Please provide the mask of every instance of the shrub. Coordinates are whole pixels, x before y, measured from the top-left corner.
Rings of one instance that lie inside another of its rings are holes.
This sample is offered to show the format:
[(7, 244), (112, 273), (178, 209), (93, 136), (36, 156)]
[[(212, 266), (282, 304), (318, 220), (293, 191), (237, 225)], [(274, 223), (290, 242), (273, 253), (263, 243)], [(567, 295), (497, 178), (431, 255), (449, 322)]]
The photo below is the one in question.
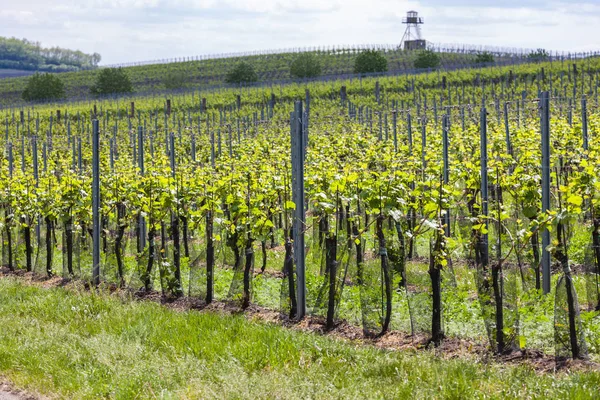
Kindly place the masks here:
[(435, 68), (439, 66), (441, 62), (441, 57), (435, 52), (431, 50), (424, 50), (419, 52), (414, 62), (414, 67), (419, 69), (424, 68)]
[(122, 68), (105, 68), (100, 70), (93, 85), (90, 90), (92, 94), (99, 95), (104, 95), (124, 93), (129, 93), (133, 92), (133, 87), (128, 75)]
[(321, 66), (319, 61), (317, 57), (312, 53), (303, 53), (298, 55), (291, 65), (290, 70), (290, 76), (297, 78), (313, 78), (319, 76), (321, 73)]
[(184, 87), (186, 82), (186, 76), (185, 72), (181, 71), (169, 71), (162, 81), (166, 89), (178, 89)]
[(29, 78), (25, 89), (22, 94), (23, 99), (26, 101), (33, 101), (57, 99), (65, 97), (65, 93), (64, 84), (58, 76), (49, 73), (39, 74), (41, 73), (36, 73)]
[(354, 73), (371, 73), (386, 72), (388, 69), (387, 63), (387, 59), (379, 52), (375, 50), (367, 50), (360, 53), (356, 58), (354, 68)]
[(475, 63), (480, 64), (490, 63), (494, 63), (495, 62), (495, 58), (494, 57), (491, 53), (485, 51), (481, 53), (476, 54)]
[(241, 84), (255, 82), (259, 79), (252, 65), (246, 62), (241, 61), (227, 74), (226, 82), (232, 84)]

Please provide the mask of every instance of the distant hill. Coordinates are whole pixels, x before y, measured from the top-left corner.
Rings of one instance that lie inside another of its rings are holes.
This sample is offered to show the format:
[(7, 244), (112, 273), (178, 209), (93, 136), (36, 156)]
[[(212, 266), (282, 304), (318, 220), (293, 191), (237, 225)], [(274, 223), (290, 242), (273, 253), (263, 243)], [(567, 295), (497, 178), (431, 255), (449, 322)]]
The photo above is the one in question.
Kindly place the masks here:
[[(137, 94), (155, 94), (180, 90), (206, 90), (228, 86), (226, 79), (228, 72), (240, 62), (251, 64), (255, 69), (258, 79), (256, 85), (287, 83), (298, 80), (290, 76), (290, 65), (302, 53), (312, 53), (321, 65), (321, 75), (311, 79), (318, 80), (346, 79), (359, 76), (354, 74), (354, 65), (357, 56), (366, 49), (377, 50), (387, 59), (388, 75), (409, 75), (428, 71), (424, 68), (415, 69), (415, 60), (419, 51), (406, 51), (395, 45), (369, 45), (367, 46), (340, 46), (321, 48), (290, 49), (231, 54), (210, 55), (199, 57), (191, 57), (115, 65), (110, 67), (122, 67), (129, 77)], [(500, 49), (460, 45), (452, 47), (431, 45), (430, 49), (437, 53), (440, 58), (439, 71), (450, 71), (474, 68), (488, 67), (492, 68), (544, 61), (560, 61), (598, 56), (598, 53), (563, 54), (542, 52), (523, 49)], [(61, 74), (60, 79), (64, 82), (67, 99), (86, 99), (90, 97), (90, 88), (99, 72), (106, 66)], [(26, 73), (25, 69), (14, 68), (16, 75), (6, 76), (4, 80), (0, 68), (0, 107), (23, 104), (22, 93), (27, 83), (27, 77), (17, 73)], [(479, 60), (479, 54), (487, 54), (491, 61), (483, 63)]]
[(102, 59), (99, 53), (87, 54), (77, 50), (66, 49), (58, 47), (44, 48), (39, 42), (35, 42), (24, 39), (0, 37), (0, 73), (0, 78), (5, 74), (11, 74), (10, 76), (20, 76), (29, 74), (25, 72), (20, 74), (14, 75), (14, 72), (7, 73), (6, 70), (15, 71), (56, 72), (67, 72), (94, 69)]

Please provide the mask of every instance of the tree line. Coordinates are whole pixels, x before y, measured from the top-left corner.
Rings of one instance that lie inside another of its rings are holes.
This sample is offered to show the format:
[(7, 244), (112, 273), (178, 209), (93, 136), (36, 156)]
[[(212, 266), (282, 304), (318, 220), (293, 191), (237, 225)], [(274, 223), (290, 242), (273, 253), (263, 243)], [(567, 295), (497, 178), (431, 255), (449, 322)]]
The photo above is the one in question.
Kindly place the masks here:
[(59, 47), (54, 47), (44, 48), (40, 43), (24, 39), (0, 37), (0, 68), (7, 68), (51, 72), (74, 71), (85, 69), (95, 68), (102, 59), (99, 53), (88, 54), (78, 50), (72, 50)]

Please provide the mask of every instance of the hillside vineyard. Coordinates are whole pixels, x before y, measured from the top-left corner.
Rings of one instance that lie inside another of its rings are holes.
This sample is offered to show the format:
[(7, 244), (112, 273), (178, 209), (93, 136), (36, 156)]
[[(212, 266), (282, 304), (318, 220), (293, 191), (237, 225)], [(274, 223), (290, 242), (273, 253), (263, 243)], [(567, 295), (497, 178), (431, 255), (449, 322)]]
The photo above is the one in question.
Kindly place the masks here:
[[(1, 111), (5, 132), (1, 137), (0, 200), (2, 216), (2, 263), (9, 268), (147, 292), (158, 291), (165, 297), (189, 296), (211, 301), (233, 301), (243, 310), (253, 304), (280, 310), (282, 318), (295, 318), (305, 313), (320, 316), (328, 330), (342, 320), (361, 327), (369, 338), (394, 329), (421, 336), (434, 347), (450, 336), (485, 341), (496, 354), (527, 348), (554, 354), (559, 361), (571, 358), (598, 358), (600, 350), (600, 180), (600, 113), (598, 105), (598, 59), (506, 67), (263, 87), (197, 91), (165, 96), (134, 96), (115, 99), (5, 108)], [(95, 193), (94, 176), (100, 179)]]

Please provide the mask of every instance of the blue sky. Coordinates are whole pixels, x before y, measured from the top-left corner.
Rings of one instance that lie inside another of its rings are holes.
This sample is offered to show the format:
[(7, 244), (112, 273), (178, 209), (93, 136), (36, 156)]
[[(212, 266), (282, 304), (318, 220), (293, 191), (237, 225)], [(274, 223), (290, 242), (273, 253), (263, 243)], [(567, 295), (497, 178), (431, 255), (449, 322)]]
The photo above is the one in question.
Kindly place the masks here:
[(561, 1), (545, 0), (509, 0), (499, 1), (481, 0), (429, 1), (397, 0), (244, 0), (0, 0), (0, 36), (24, 37), (47, 46), (57, 45), (89, 52), (99, 52), (103, 57), (102, 64), (108, 64), (208, 54), (311, 46), (373, 43), (390, 44), (399, 43), (405, 30), (401, 21), (407, 10), (416, 10), (426, 19), (422, 30), (424, 38), (435, 43), (454, 43), (574, 51), (600, 50), (600, 0)]

